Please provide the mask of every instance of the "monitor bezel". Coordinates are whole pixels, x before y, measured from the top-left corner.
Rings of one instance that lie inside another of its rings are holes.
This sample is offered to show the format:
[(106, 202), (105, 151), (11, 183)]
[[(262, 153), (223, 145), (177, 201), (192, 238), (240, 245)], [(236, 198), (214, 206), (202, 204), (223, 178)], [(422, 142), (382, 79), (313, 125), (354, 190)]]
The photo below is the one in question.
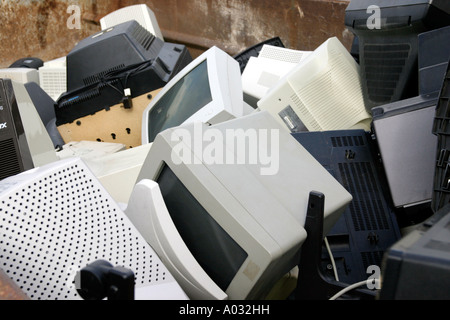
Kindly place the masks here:
[(151, 110), (158, 102), (175, 84), (203, 62), (207, 62), (208, 79), (212, 97), (212, 101), (206, 105), (202, 107), (183, 122), (183, 124), (195, 121), (200, 121), (211, 124), (215, 124), (221, 122), (244, 115), (244, 106), (242, 84), (239, 63), (224, 51), (215, 46), (213, 46), (195, 59), (180, 71), (165, 85), (144, 110), (142, 118), (142, 127), (141, 140), (143, 144), (151, 142), (148, 132), (149, 115)]

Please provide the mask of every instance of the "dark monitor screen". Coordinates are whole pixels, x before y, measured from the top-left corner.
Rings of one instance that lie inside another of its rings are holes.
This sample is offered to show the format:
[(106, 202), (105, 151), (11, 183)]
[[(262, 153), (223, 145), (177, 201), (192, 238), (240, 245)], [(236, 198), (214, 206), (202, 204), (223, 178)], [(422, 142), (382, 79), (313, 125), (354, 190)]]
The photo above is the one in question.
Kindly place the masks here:
[(194, 257), (203, 269), (220, 288), (225, 291), (244, 262), (248, 255), (210, 215), (195, 198), (167, 165), (165, 165), (156, 181), (159, 185), (161, 192), (169, 213), (180, 235)]
[(158, 133), (168, 128), (174, 127), (181, 124), (196, 112), (212, 101), (211, 89), (209, 83), (207, 65), (207, 60), (205, 60), (187, 74), (170, 88), (155, 104), (149, 112), (148, 130), (149, 140), (151, 143)]

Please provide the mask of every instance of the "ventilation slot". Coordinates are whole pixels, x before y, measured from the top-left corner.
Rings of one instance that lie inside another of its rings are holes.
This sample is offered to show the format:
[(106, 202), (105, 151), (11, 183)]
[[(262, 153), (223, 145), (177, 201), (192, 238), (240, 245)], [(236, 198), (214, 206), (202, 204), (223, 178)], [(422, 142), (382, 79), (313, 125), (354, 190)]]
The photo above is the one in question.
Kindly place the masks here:
[(333, 147), (345, 147), (360, 146), (364, 146), (365, 144), (362, 136), (338, 136), (336, 137), (331, 137), (331, 140)]
[(116, 71), (125, 68), (125, 66), (124, 64), (120, 64), (120, 65), (113, 67), (107, 70), (106, 70), (94, 75), (92, 75), (83, 79), (84, 85), (87, 86), (94, 84), (100, 81), (101, 77), (102, 79), (104, 75), (110, 72)]
[(384, 44), (380, 45), (372, 44), (366, 44), (364, 47), (364, 57), (365, 61), (364, 68), (369, 99), (377, 103), (381, 103), (390, 102), (397, 90), (398, 83), (410, 54), (411, 48), (409, 44), (398, 44), (388, 45)]
[(363, 262), (364, 268), (364, 270), (367, 270), (368, 267), (372, 265), (381, 266), (382, 261), (384, 253), (383, 251), (373, 251), (371, 252), (361, 252), (361, 257)]
[(20, 156), (16, 147), (14, 143), (13, 139), (9, 139), (0, 141), (0, 161), (1, 165), (0, 176), (0, 180), (19, 173), (21, 172), (21, 166), (19, 160)]
[(390, 228), (386, 217), (383, 213), (382, 195), (376, 184), (375, 176), (369, 162), (356, 162), (354, 163), (339, 163), (339, 169), (343, 185), (349, 192), (354, 197), (348, 207), (350, 211), (354, 227), (356, 231), (373, 230), (385, 230)]
[(143, 48), (148, 51), (151, 45), (155, 38), (155, 36), (150, 33), (150, 32), (140, 25), (136, 25), (135, 29), (132, 31), (131, 36), (134, 37), (137, 42), (142, 45)]

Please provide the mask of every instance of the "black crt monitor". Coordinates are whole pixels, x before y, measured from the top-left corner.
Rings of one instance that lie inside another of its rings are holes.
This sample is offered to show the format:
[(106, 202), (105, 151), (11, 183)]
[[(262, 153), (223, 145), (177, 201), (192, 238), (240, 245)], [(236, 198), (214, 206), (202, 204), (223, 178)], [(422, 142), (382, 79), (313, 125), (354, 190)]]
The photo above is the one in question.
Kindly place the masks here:
[(132, 108), (131, 99), (163, 87), (176, 74), (193, 60), (185, 45), (164, 42), (152, 34), (135, 21), (131, 20), (106, 29), (87, 38), (78, 43), (66, 57), (67, 71), (67, 91), (58, 98), (55, 110), (58, 126), (72, 122), (76, 119), (110, 107), (123, 102), (124, 108)]
[(98, 81), (104, 74), (114, 70), (123, 69), (135, 64), (144, 62), (152, 59), (156, 59), (164, 44), (164, 42), (143, 28), (140, 24), (133, 20), (119, 24), (96, 33), (82, 40), (68, 53), (66, 58), (67, 74), (67, 90), (72, 91)]
[[(341, 130), (317, 132), (298, 132), (291, 135), (308, 151), (349, 191), (353, 199), (337, 222), (325, 236), (329, 245), (330, 255), (324, 243), (321, 262), (322, 273), (328, 277), (350, 285), (368, 278), (367, 270), (369, 266), (374, 265), (381, 267), (382, 258), (387, 249), (400, 239), (401, 235), (382, 166), (379, 161), (377, 146), (371, 137), (371, 133), (360, 129), (353, 130)], [(337, 269), (333, 271), (333, 259)], [(334, 271), (337, 271), (338, 279), (335, 279)]]
[(385, 255), (381, 272), (382, 285), (379, 295), (379, 300), (450, 300), (450, 294), (450, 205), (448, 204), (439, 210), (432, 216), (421, 224), (414, 230), (393, 245)]
[(359, 58), (364, 92), (367, 96), (368, 104), (368, 111), (375, 106), (397, 101), (403, 99), (418, 96), (418, 57), (418, 35), (424, 32), (450, 25), (450, 2), (444, 0), (352, 0), (346, 9), (345, 26), (358, 37), (359, 47)]

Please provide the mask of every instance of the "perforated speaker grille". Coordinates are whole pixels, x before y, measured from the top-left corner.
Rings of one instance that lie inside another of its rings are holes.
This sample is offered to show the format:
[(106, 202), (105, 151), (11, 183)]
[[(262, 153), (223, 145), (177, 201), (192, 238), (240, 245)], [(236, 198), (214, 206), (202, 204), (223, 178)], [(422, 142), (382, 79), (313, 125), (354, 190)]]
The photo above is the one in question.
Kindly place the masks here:
[(58, 165), (42, 167), (30, 180), (26, 175), (21, 179), (5, 179), (0, 185), (0, 266), (20, 287), (32, 299), (81, 299), (76, 291), (74, 280), (77, 271), (96, 260), (105, 259), (115, 266), (123, 266), (134, 271), (136, 288), (169, 281), (173, 279), (162, 263), (125, 215), (81, 160), (72, 160), (60, 161)]

